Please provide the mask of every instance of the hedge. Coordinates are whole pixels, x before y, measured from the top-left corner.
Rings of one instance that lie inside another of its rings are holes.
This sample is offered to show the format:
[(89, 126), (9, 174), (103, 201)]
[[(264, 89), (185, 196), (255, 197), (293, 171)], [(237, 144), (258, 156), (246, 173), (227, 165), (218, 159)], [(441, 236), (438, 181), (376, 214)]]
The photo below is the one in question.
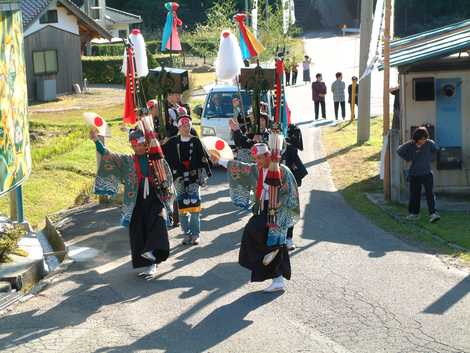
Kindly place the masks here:
[[(123, 58), (122, 54), (121, 56), (101, 56), (97, 57), (93, 56), (83, 56), (82, 59), (83, 77), (87, 79), (88, 83), (101, 84), (125, 84), (125, 76), (121, 73), (121, 69)], [(149, 68), (154, 68), (162, 65), (167, 66), (171, 65), (170, 56), (165, 54), (166, 55), (148, 55)], [(174, 65), (180, 59), (176, 56), (173, 56)]]
[[(114, 56), (123, 55), (124, 51), (124, 43), (118, 42), (119, 43), (107, 44), (93, 44), (91, 47), (91, 56)], [(147, 42), (145, 42), (148, 51), (153, 54), (161, 54), (160, 49), (162, 42), (155, 40), (150, 40)], [(184, 51), (188, 53), (194, 53), (190, 44), (188, 43), (180, 43)]]
[[(95, 44), (91, 46), (91, 52), (92, 56), (119, 56), (123, 55), (124, 51), (124, 44), (120, 42), (119, 43), (107, 44)], [(197, 56), (200, 55), (200, 51), (198, 47), (200, 47), (210, 51), (215, 51), (218, 43), (214, 43), (209, 41), (195, 41), (192, 43), (182, 42), (182, 46), (184, 53)], [(160, 50), (161, 46), (161, 41), (154, 40), (146, 42), (146, 46), (149, 52), (153, 54), (162, 54)]]

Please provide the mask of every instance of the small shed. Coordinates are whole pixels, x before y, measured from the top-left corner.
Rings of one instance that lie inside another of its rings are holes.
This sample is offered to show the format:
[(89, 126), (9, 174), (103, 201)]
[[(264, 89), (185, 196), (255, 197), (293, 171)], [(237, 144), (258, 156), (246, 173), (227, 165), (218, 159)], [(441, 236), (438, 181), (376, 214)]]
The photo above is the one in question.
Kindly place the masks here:
[[(470, 19), (461, 22), (394, 41), (391, 45), (391, 65), (398, 68), (400, 88), (400, 105), (398, 123), (400, 143), (409, 140), (416, 127), (426, 125), (432, 138), (438, 143), (440, 149), (433, 167), (435, 178), (435, 188), (437, 192), (450, 193), (470, 193)], [(394, 198), (396, 202), (407, 193), (407, 186), (403, 176), (404, 164), (393, 150), (391, 156), (392, 190), (400, 190)]]
[(22, 0), (21, 5), (23, 17), (25, 57), (27, 74), (28, 96), (31, 102), (45, 95), (44, 90), (51, 90), (58, 94), (64, 94), (73, 92), (73, 85), (77, 83), (81, 85), (82, 81), (82, 69), (81, 56), (86, 44), (93, 38), (111, 38), (111, 34), (86, 14), (70, 0)]

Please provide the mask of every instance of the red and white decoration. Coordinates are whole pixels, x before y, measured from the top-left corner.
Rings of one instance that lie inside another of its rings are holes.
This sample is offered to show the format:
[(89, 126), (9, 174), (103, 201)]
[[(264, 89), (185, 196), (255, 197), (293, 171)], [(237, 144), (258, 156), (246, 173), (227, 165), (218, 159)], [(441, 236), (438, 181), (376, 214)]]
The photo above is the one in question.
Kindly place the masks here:
[(201, 141), (205, 147), (209, 154), (214, 155), (218, 157), (218, 159), (229, 160), (233, 160), (234, 156), (232, 150), (227, 142), (220, 138), (213, 136), (207, 136), (202, 138), (201, 137)]

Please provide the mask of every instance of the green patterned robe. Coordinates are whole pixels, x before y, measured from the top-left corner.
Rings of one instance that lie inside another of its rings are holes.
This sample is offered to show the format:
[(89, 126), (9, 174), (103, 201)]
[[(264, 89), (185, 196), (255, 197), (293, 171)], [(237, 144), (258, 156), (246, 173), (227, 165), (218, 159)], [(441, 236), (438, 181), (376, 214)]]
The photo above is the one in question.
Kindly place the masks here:
[[(101, 152), (102, 156), (95, 183), (95, 193), (101, 195), (116, 196), (119, 190), (119, 184), (124, 183), (124, 191), (121, 218), (121, 225), (128, 227), (135, 206), (138, 193), (138, 177), (134, 165), (133, 155), (112, 153), (105, 149)], [(172, 189), (172, 196), (171, 200), (166, 200), (162, 202), (167, 210), (171, 210), (174, 198), (174, 189), (171, 171), (165, 160), (162, 160)]]

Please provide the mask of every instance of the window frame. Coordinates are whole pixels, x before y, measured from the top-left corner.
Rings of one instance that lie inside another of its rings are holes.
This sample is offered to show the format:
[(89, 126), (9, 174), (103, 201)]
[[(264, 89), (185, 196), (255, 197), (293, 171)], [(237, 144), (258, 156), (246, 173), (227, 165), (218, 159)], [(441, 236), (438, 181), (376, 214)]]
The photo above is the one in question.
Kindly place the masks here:
[[(32, 58), (33, 74), (36, 76), (56, 74), (59, 72), (58, 53), (57, 49), (48, 49), (44, 50), (36, 50), (32, 51)], [(46, 56), (45, 57), (46, 52), (53, 52), (55, 53), (56, 63), (56, 70), (52, 71), (48, 71), (47, 69)], [(42, 72), (37, 72), (35, 66), (35, 54), (37, 54), (38, 53), (42, 53), (44, 61), (44, 71)]]
[[(436, 81), (435, 77), (414, 77), (412, 80), (412, 86), (413, 100), (416, 102), (429, 102), (436, 101)], [(432, 82), (433, 88), (432, 93), (432, 97), (422, 98), (417, 99), (416, 85), (420, 83), (423, 83), (427, 81), (428, 82)]]
[[(55, 24), (59, 23), (58, 9), (52, 9), (47, 11), (39, 18), (39, 23), (42, 24)], [(55, 12), (55, 21), (50, 21), (49, 19), (49, 15), (51, 12)], [(47, 18), (46, 22), (42, 19)]]

